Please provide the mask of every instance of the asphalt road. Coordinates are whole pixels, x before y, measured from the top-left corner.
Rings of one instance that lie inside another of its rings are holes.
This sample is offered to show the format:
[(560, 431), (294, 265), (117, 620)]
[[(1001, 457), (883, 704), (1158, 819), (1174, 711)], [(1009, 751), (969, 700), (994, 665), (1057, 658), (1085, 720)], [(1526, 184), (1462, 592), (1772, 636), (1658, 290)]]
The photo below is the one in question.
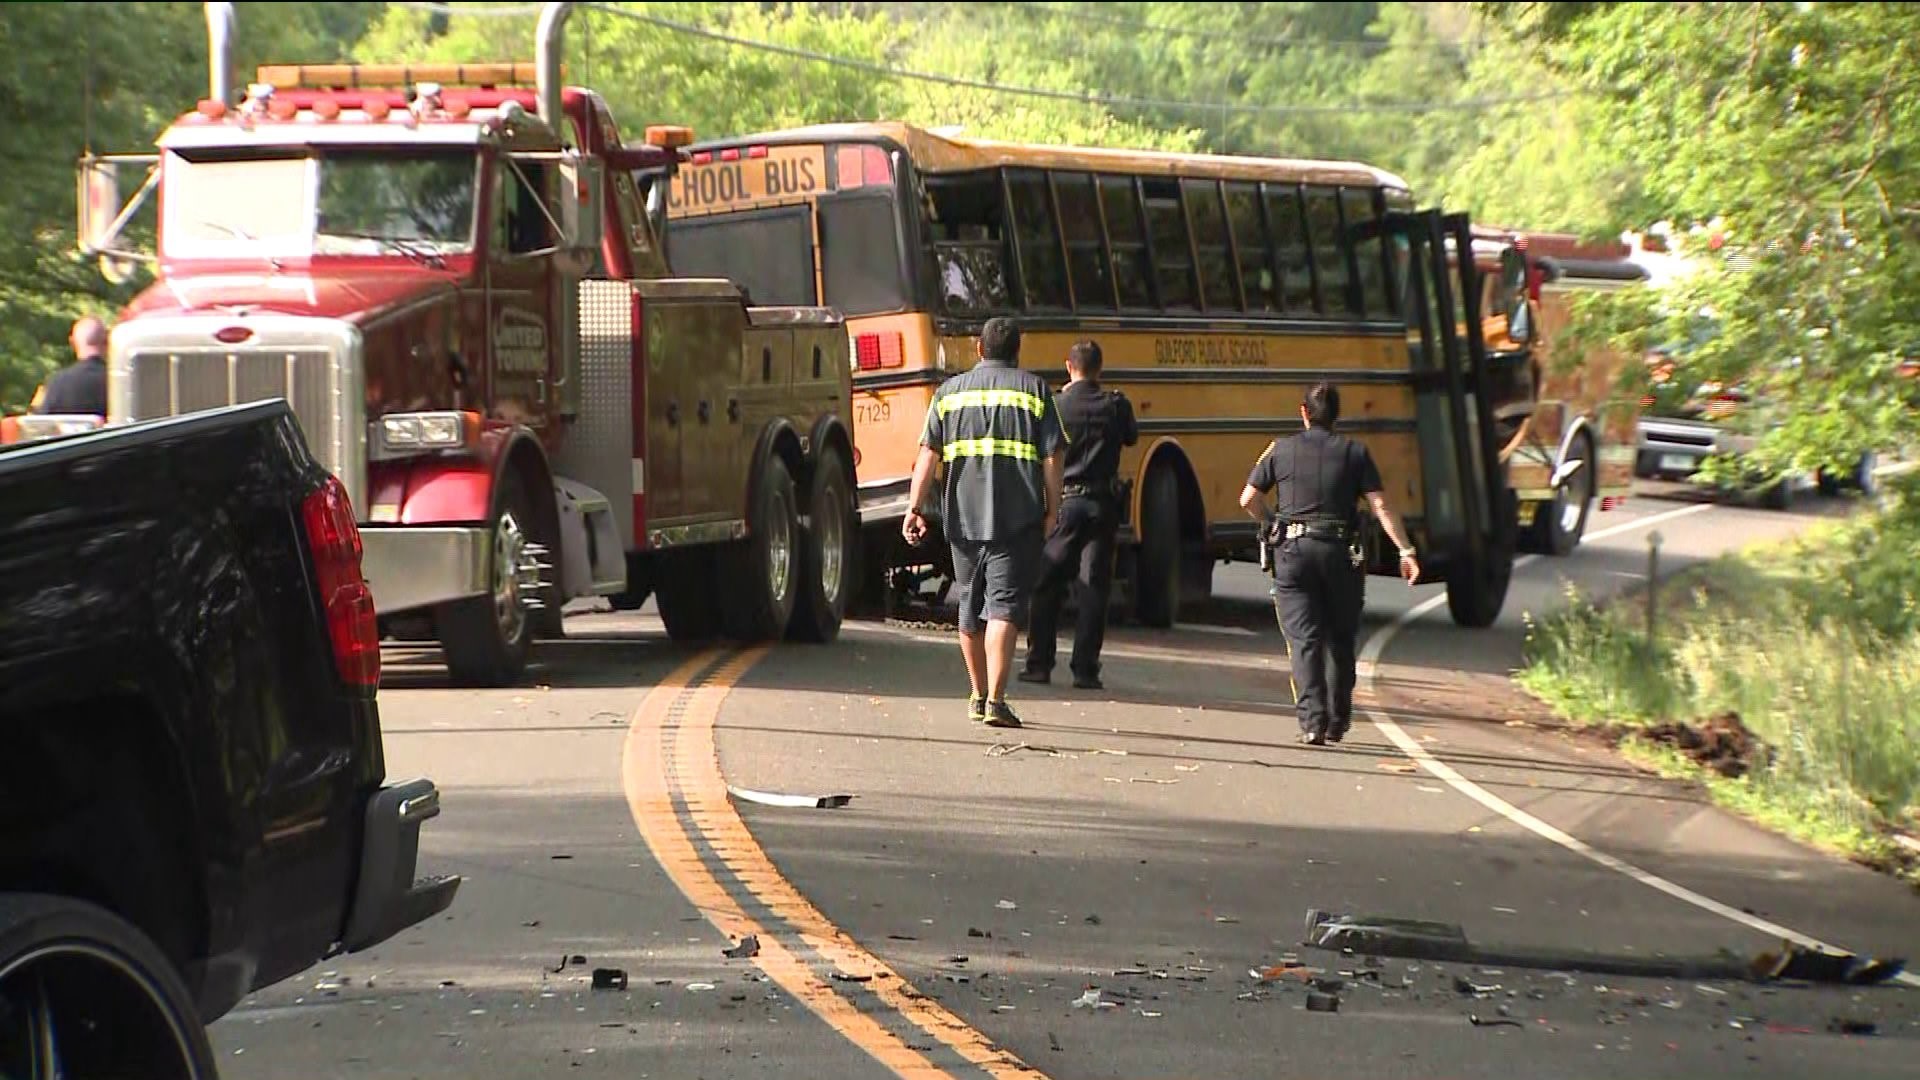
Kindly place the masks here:
[[(1344, 747), (1298, 747), (1264, 581), (1252, 567), (1222, 567), (1204, 622), (1165, 633), (1115, 627), (1102, 694), (1015, 685), (1027, 729), (992, 733), (963, 718), (964, 675), (950, 635), (859, 622), (834, 645), (731, 656), (672, 647), (651, 615), (584, 615), (546, 655), (537, 689), (450, 691), (431, 653), (390, 652), (381, 702), (390, 776), (430, 775), (443, 787), (445, 814), (427, 826), (423, 859), (469, 877), (452, 912), (366, 954), (337, 959), (250, 999), (213, 1029), (226, 1076), (515, 1077), (559, 1072), (643, 1077), (1124, 1076), (1913, 1076), (1920, 1022), (1911, 990), (1786, 987), (1350, 956), (1301, 946), (1306, 909), (1453, 922), (1481, 947), (1584, 952), (1616, 959), (1765, 950), (1775, 929), (1883, 956), (1912, 953), (1920, 900), (1898, 884), (1752, 828), (1549, 727), (1507, 683), (1525, 635), (1523, 616), (1559, 607), (1568, 584), (1602, 595), (1642, 579), (1649, 527), (1664, 534), (1663, 569), (1801, 529), (1831, 503), (1798, 515), (1641, 497), (1595, 520), (1579, 553), (1520, 565), (1503, 619), (1487, 631), (1458, 630), (1429, 601), (1440, 589), (1371, 580), (1367, 624), (1378, 680), (1366, 702), (1386, 724), (1358, 723)], [(1256, 976), (1291, 955), (1342, 983), (1337, 1013), (1310, 1012), (1299, 980)], [(786, 808), (726, 796), (725, 785), (774, 793), (854, 796), (840, 809)], [(626, 990), (591, 990), (595, 967), (622, 968)], [(1876, 1023), (1876, 1038), (1829, 1033), (1835, 1018)], [(729, 960), (720, 952), (750, 932), (761, 955)], [(1499, 990), (1462, 995), (1456, 977)]]

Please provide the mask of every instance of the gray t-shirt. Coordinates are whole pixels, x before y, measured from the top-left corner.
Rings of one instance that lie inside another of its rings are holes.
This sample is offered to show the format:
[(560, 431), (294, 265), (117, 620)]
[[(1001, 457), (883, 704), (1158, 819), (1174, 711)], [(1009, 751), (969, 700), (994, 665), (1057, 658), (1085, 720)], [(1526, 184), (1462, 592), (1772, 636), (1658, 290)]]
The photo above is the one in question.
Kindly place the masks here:
[(1043, 523), (1046, 505), (1043, 461), (1057, 452), (1066, 438), (1051, 389), (1041, 377), (1005, 362), (984, 359), (973, 370), (952, 378), (939, 388), (929, 405), (920, 445), (933, 449), (945, 463), (943, 526), (949, 538), (980, 542), (1004, 540)]

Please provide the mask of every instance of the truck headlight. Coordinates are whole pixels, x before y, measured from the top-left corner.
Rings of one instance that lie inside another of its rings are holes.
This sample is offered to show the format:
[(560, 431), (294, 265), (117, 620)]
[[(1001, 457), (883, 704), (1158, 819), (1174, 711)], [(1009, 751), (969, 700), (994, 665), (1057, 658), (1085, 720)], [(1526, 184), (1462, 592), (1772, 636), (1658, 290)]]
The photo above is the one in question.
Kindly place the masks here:
[(380, 451), (385, 454), (400, 454), (463, 449), (473, 444), (478, 434), (478, 415), (474, 413), (449, 411), (388, 414), (379, 418), (377, 425)]

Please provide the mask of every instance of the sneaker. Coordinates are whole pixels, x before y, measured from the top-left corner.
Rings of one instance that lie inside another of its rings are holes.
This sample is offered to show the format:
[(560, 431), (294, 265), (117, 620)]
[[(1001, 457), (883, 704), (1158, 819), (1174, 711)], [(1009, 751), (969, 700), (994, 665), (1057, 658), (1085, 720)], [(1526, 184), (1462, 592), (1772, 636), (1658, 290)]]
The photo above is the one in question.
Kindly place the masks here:
[(983, 722), (986, 718), (986, 700), (980, 696), (970, 696), (968, 709), (969, 721), (974, 722)]
[(1050, 683), (1050, 672), (1022, 668), (1017, 674), (1017, 678), (1022, 682), (1042, 685)]
[(984, 722), (986, 726), (1000, 728), (1021, 728), (1023, 724), (1008, 704), (1004, 701), (989, 701), (986, 706), (986, 715)]
[(1301, 732), (1298, 738), (1301, 744), (1314, 746), (1325, 745), (1326, 741), (1326, 736), (1319, 732)]

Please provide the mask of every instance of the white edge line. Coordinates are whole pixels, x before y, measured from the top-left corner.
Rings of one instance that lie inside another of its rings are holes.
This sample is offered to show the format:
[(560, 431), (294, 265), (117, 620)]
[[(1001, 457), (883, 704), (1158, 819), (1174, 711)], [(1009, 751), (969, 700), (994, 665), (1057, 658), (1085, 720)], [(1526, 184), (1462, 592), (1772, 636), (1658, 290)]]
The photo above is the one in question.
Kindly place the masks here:
[[(1368, 706), (1365, 713), (1378, 730), (1412, 760), (1465, 796), (1522, 828), (1604, 867), (1679, 900), (1772, 937), (1826, 952), (1850, 952), (1792, 929), (1749, 914), (1602, 851), (1511, 804), (1467, 778), (1424, 748), (1378, 707)], [(1379, 658), (1398, 632), (1445, 603), (1444, 593), (1412, 607), (1367, 640), (1357, 660), (1360, 687), (1371, 695)], [(1660, 513), (1586, 535), (1586, 541), (1603, 539), (1716, 508), (1709, 502)], [(1920, 977), (1904, 971), (1895, 980), (1906, 986), (1920, 988)], [(1515, 560), (1516, 569), (1539, 558), (1530, 554)]]

